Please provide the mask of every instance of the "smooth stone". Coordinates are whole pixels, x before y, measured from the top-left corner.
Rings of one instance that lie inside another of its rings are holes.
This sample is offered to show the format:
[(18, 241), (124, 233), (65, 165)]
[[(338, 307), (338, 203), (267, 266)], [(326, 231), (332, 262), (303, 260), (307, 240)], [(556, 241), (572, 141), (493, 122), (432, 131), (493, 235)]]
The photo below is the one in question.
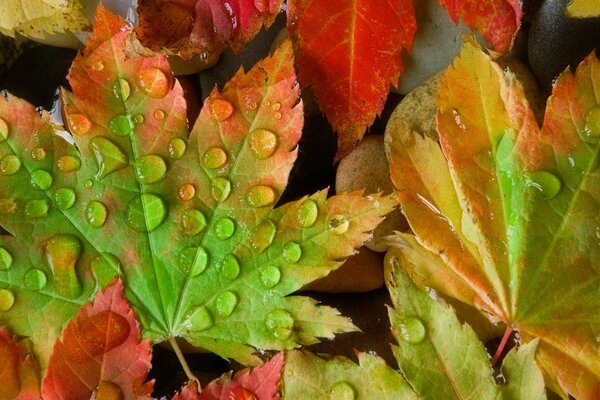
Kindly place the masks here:
[[(385, 153), (384, 139), (383, 135), (368, 135), (360, 142), (353, 152), (340, 161), (336, 176), (336, 193), (365, 189), (365, 195), (376, 193), (391, 194), (393, 190), (393, 185), (390, 179), (389, 166)], [(373, 232), (373, 238), (364, 244), (367, 248), (379, 252), (385, 252), (389, 247), (382, 238), (393, 233), (393, 231), (406, 229), (407, 225), (406, 221), (400, 210), (393, 210)]]

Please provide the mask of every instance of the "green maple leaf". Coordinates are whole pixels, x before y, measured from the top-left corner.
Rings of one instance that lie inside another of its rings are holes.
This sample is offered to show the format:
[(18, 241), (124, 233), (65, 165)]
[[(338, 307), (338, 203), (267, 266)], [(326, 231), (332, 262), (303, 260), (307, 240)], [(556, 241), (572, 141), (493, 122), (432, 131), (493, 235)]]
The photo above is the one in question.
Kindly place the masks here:
[(412, 280), (399, 264), (399, 258), (390, 253), (392, 268), (386, 279), (394, 307), (389, 310), (392, 331), (399, 344), (393, 348), (401, 372), (396, 372), (379, 357), (363, 353), (358, 353), (359, 365), (343, 357), (327, 360), (307, 352), (293, 350), (287, 354), (283, 383), (284, 399), (318, 398), (323, 399), (446, 399), (545, 399), (544, 380), (534, 360), (537, 343), (532, 342), (509, 352), (502, 365), (502, 372), (507, 381), (506, 385), (498, 385), (494, 382), (485, 348), (469, 325), (460, 323), (450, 306), (440, 303), (415, 285)]
[(0, 147), (0, 223), (9, 234), (0, 238), (0, 318), (15, 334), (31, 337), (42, 368), (46, 367), (48, 354), (67, 320), (99, 289), (118, 276), (124, 281), (127, 297), (143, 326), (143, 336), (155, 343), (179, 337), (222, 356), (250, 364), (259, 362), (253, 349), (286, 349), (316, 342), (318, 337), (332, 338), (335, 333), (357, 330), (353, 324), (332, 308), (320, 306), (310, 298), (287, 295), (336, 268), (369, 237), (369, 233), (395, 205), (394, 198), (347, 193), (327, 199), (326, 190), (275, 208), (296, 157), (303, 119), (293, 67), (292, 49), (289, 42), (246, 74), (241, 70), (223, 89), (212, 92), (192, 130), (188, 133), (183, 89), (172, 77), (166, 57), (126, 58), (123, 48), (131, 29), (101, 6), (97, 13), (94, 37), (73, 63), (69, 77), (73, 93), (63, 91), (66, 119), (73, 137), (57, 134), (45, 115), (40, 119), (31, 105), (10, 96), (0, 100), (0, 132), (4, 140)]

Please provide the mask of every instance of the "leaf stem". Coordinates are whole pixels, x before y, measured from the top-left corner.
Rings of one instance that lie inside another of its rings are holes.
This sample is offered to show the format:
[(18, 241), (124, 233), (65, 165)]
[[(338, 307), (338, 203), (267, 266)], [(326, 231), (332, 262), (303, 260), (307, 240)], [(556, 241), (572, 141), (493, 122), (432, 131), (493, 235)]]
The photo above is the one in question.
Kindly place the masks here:
[(201, 392), (201, 385), (199, 381), (193, 373), (190, 368), (178, 344), (176, 339), (173, 337), (169, 337), (168, 340), (179, 360), (188, 379), (196, 381), (198, 387), (198, 391)]
[(507, 327), (499, 345), (493, 357), (491, 362), (492, 366), (495, 366), (502, 354), (510, 336), (512, 334), (513, 330), (512, 326), (507, 326)]

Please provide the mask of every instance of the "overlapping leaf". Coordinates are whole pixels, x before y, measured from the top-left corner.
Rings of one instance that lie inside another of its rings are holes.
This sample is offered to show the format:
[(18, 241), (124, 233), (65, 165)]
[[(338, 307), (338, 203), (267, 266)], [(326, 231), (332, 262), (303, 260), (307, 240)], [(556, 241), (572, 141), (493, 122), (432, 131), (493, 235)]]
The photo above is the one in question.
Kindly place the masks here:
[(349, 193), (327, 198), (326, 190), (273, 209), (286, 185), (303, 123), (289, 42), (246, 74), (240, 71), (222, 91), (213, 90), (190, 134), (187, 129), (185, 102), (180, 84), (173, 79), (165, 57), (126, 58), (122, 51), (129, 30), (123, 21), (99, 7), (94, 38), (74, 61), (69, 77), (73, 93), (63, 91), (66, 119), (73, 136), (57, 135), (45, 116), (39, 117), (32, 106), (11, 96), (0, 100), (0, 131), (4, 140), (0, 145), (0, 222), (9, 234), (1, 237), (0, 248), (1, 319), (15, 334), (31, 337), (42, 367), (46, 366), (50, 350), (68, 319), (99, 289), (118, 276), (123, 280), (127, 297), (143, 326), (143, 336), (156, 343), (175, 336), (243, 363), (257, 363), (253, 348), (270, 349), (292, 348), (356, 328), (336, 311), (305, 297), (287, 295), (336, 268), (369, 237), (369, 233), (395, 205), (393, 198)]
[(571, 0), (568, 5), (566, 11), (569, 17), (581, 18), (585, 18), (596, 17), (600, 16), (600, 5), (597, 1), (593, 0)]
[[(600, 77), (600, 63), (593, 54), (582, 62), (575, 74), (567, 71), (559, 77), (548, 102), (544, 124), (541, 130), (519, 84), (510, 72), (505, 72), (474, 44), (469, 41), (441, 83), (437, 121), (441, 147), (405, 127), (390, 127), (387, 132), (392, 176), (400, 202), (417, 238), (404, 258), (411, 257), (412, 273), (428, 277), (440, 271), (447, 277), (449, 285), (430, 279), (424, 284), (456, 297), (458, 287), (470, 286), (471, 290), (457, 297), (485, 311), (491, 319), (500, 320), (519, 332), (525, 342), (539, 338), (537, 359), (548, 375), (547, 383), (555, 389), (583, 399), (597, 398), (600, 393), (600, 349), (597, 341), (600, 330), (600, 276), (598, 239), (596, 233), (600, 231), (598, 153), (600, 130), (600, 93), (595, 83)], [(430, 257), (416, 256), (427, 251), (434, 253)]]
[(39, 378), (36, 370), (37, 365), (26, 340), (19, 343), (7, 329), (0, 327), (0, 398), (4, 399), (27, 400), (35, 400), (40, 398)]

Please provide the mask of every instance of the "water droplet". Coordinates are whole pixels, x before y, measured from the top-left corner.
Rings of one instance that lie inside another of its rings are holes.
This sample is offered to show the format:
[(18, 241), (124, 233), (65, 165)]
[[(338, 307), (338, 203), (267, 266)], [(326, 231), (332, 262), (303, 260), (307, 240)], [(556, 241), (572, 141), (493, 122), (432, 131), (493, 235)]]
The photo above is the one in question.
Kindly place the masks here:
[(328, 399), (333, 400), (354, 400), (356, 397), (356, 393), (354, 388), (351, 384), (347, 382), (342, 381), (336, 383), (329, 389), (328, 394)]
[(181, 229), (184, 235), (193, 236), (199, 234), (206, 226), (206, 219), (203, 213), (196, 209), (187, 209), (182, 212), (180, 217), (180, 221)]
[(252, 110), (256, 110), (258, 106), (257, 102), (255, 101), (250, 101), (248, 104), (248, 108)]
[(259, 273), (261, 282), (265, 288), (271, 288), (275, 286), (280, 282), (281, 278), (281, 271), (277, 267), (268, 265), (261, 268)]
[(202, 161), (203, 165), (207, 168), (212, 169), (216, 169), (222, 167), (226, 163), (228, 158), (226, 152), (222, 148), (218, 147), (210, 147), (204, 154)]
[(82, 248), (80, 242), (75, 236), (69, 235), (57, 235), (49, 239), (46, 245), (45, 254), (47, 263), (51, 270), (54, 278), (54, 288), (58, 294), (68, 298), (76, 298), (81, 294), (82, 288), (77, 276), (76, 269), (76, 264), (81, 254)]
[(238, 303), (238, 299), (236, 294), (230, 291), (221, 292), (215, 299), (217, 315), (221, 317), (227, 317), (231, 315)]
[(268, 186), (262, 185), (257, 185), (248, 190), (246, 194), (246, 201), (248, 205), (255, 208), (268, 206), (273, 204), (276, 198), (276, 194), (274, 189)]
[(139, 125), (143, 123), (145, 121), (145, 117), (141, 114), (137, 114), (134, 118), (135, 123)]
[(560, 179), (553, 174), (545, 171), (540, 171), (536, 172), (528, 173), (527, 176), (526, 185), (535, 188), (540, 191), (545, 199), (549, 200), (557, 196), (561, 189), (562, 185)]
[(328, 224), (330, 229), (335, 233), (340, 235), (345, 233), (349, 230), (350, 222), (345, 216), (341, 215), (333, 215), (329, 220)]
[(0, 289), (0, 311), (6, 311), (10, 310), (13, 306), (15, 301), (15, 298), (13, 292), (7, 289)]
[(292, 315), (287, 311), (283, 309), (277, 309), (272, 311), (267, 315), (266, 319), (266, 323), (267, 327), (273, 334), (277, 339), (283, 340), (288, 339), (291, 335), (293, 331), (294, 327), (294, 319)]
[(118, 259), (115, 255), (108, 253), (102, 253), (91, 261), (90, 266), (98, 284), (101, 288), (105, 288), (108, 284), (112, 282), (113, 278), (120, 275), (120, 263)]
[(157, 182), (164, 178), (166, 174), (167, 168), (165, 161), (159, 155), (148, 155), (138, 158), (135, 162), (135, 169), (138, 180), (141, 184), (152, 184)]
[(235, 227), (236, 229), (235, 223), (232, 219), (224, 217), (217, 221), (215, 225), (215, 233), (218, 239), (225, 240), (231, 238), (235, 232)]
[(109, 122), (109, 126), (112, 132), (113, 133), (118, 136), (125, 136), (130, 134), (134, 127), (133, 122), (130, 116), (126, 115), (119, 115), (112, 118)]
[(1, 198), (0, 201), (0, 214), (10, 214), (16, 211), (17, 207), (17, 205), (14, 198)]
[(178, 197), (183, 201), (188, 201), (192, 199), (195, 195), (195, 187), (191, 184), (183, 184), (179, 189), (178, 193)]
[(170, 83), (168, 78), (163, 71), (157, 68), (148, 68), (138, 72), (137, 77), (137, 84), (143, 93), (150, 97), (157, 98), (162, 98), (166, 96), (170, 89)]
[(126, 101), (130, 96), (131, 92), (131, 88), (129, 83), (126, 79), (122, 78), (120, 78), (114, 83), (113, 88), (113, 93), (118, 100), (122, 101)]
[(95, 157), (98, 169), (96, 176), (97, 178), (101, 179), (112, 173), (128, 166), (128, 156), (122, 151), (111, 141), (101, 136), (96, 136), (90, 140), (89, 148)]
[(90, 120), (86, 116), (82, 114), (71, 114), (67, 116), (67, 123), (71, 133), (78, 135), (82, 135), (86, 134), (90, 131), (92, 124)]
[(101, 202), (97, 201), (90, 201), (87, 205), (85, 211), (85, 216), (88, 222), (91, 226), (95, 228), (99, 228), (103, 226), (106, 221), (108, 212), (106, 207)]
[(23, 283), (26, 288), (30, 290), (36, 291), (40, 290), (44, 288), (47, 282), (47, 278), (45, 274), (42, 270), (33, 268), (27, 271), (24, 275), (23, 279)]
[(67, 210), (71, 208), (74, 204), (76, 199), (76, 195), (73, 189), (67, 188), (60, 188), (55, 192), (54, 197), (55, 202), (57, 207), (61, 210)]
[(291, 263), (295, 263), (299, 261), (302, 255), (302, 250), (299, 244), (291, 241), (285, 244), (283, 248), (283, 257), (287, 262)]
[(184, 140), (179, 138), (173, 138), (170, 142), (168, 147), (168, 151), (169, 155), (172, 159), (178, 159), (182, 157), (186, 150), (187, 145), (186, 144)]
[(221, 263), (220, 268), (222, 275), (227, 279), (235, 279), (239, 275), (240, 271), (240, 265), (236, 257), (231, 254), (227, 254), (223, 259)]
[(48, 190), (52, 184), (53, 179), (52, 175), (46, 170), (39, 169), (31, 172), (31, 183), (33, 186), (42, 190)]
[(423, 323), (419, 318), (415, 317), (407, 317), (400, 322), (399, 327), (399, 334), (402, 340), (412, 344), (416, 344), (421, 343), (425, 339), (426, 335), (426, 329)]
[(211, 194), (215, 201), (219, 202), (223, 202), (229, 197), (231, 190), (231, 184), (229, 180), (225, 178), (218, 177), (211, 180)]
[(126, 208), (126, 220), (130, 227), (139, 232), (152, 232), (163, 223), (167, 215), (167, 210), (165, 205), (161, 198), (153, 194), (144, 193), (140, 196), (135, 196), (129, 203)]
[(206, 307), (200, 307), (190, 315), (189, 320), (190, 323), (193, 327), (194, 331), (200, 331), (205, 330), (209, 328), (213, 325), (213, 319), (210, 313)]
[(267, 100), (265, 102), (264, 100), (264, 105), (265, 107), (269, 107), (271, 106), (271, 102)]
[(79, 158), (74, 156), (65, 155), (59, 157), (57, 161), (57, 166), (59, 170), (65, 173), (79, 170), (81, 166), (81, 162)]
[(233, 388), (230, 392), (229, 396), (229, 400), (258, 400), (258, 399), (255, 394), (251, 391), (247, 389), (242, 386), (240, 386)]
[(6, 121), (0, 118), (0, 143), (4, 142), (8, 139), (10, 131), (9, 127)]
[(208, 265), (208, 254), (204, 248), (192, 246), (193, 247), (187, 247), (182, 250), (181, 251), (178, 256), (179, 265), (186, 271), (188, 271), (192, 277), (196, 276), (200, 274), (205, 270)]
[(20, 170), (21, 162), (17, 155), (9, 154), (4, 156), (0, 162), (0, 172), (4, 175), (12, 175), (16, 173)]
[(234, 110), (233, 105), (229, 101), (222, 99), (214, 99), (210, 98), (210, 106), (213, 116), (219, 121), (224, 121), (228, 119), (232, 114)]
[(104, 65), (101, 60), (100, 62), (99, 60), (94, 62), (91, 65), (92, 70), (96, 71), (97, 72), (101, 71), (104, 69)]
[(597, 105), (590, 109), (586, 116), (583, 132), (586, 138), (594, 140), (600, 138), (600, 106)]
[(282, 118), (282, 114), (280, 112), (276, 112), (273, 114), (273, 118), (276, 120), (280, 120)]
[(253, 231), (250, 237), (250, 242), (255, 249), (261, 253), (272, 244), (276, 234), (277, 230), (275, 224), (270, 220), (266, 220), (258, 225)]
[(258, 129), (253, 131), (250, 137), (250, 147), (256, 157), (263, 160), (268, 158), (272, 156), (275, 152), (277, 148), (278, 144), (278, 139), (275, 133), (264, 129)]
[(2, 247), (0, 247), (0, 270), (6, 270), (10, 268), (12, 266), (13, 258), (10, 252), (6, 249)]
[(271, 107), (273, 111), (279, 111), (281, 108), (281, 103), (277, 102), (275, 103), (273, 103)]
[(94, 183), (91, 179), (89, 179), (84, 182), (84, 187), (87, 189), (91, 189), (93, 187)]
[(100, 381), (100, 382), (96, 390), (92, 396), (93, 400), (123, 400), (124, 396), (120, 386), (112, 382), (106, 381)]
[(315, 223), (317, 219), (319, 211), (317, 203), (314, 200), (308, 199), (302, 202), (298, 208), (297, 218), (299, 223), (302, 227), (307, 228), (312, 227)]
[(164, 111), (160, 109), (156, 109), (155, 111), (154, 109), (153, 115), (156, 120), (162, 120), (164, 119), (166, 115)]
[(39, 218), (47, 215), (49, 208), (49, 204), (47, 200), (43, 199), (39, 200), (31, 200), (27, 201), (25, 208), (25, 213), (28, 217), (33, 218)]
[(46, 152), (44, 148), (40, 147), (35, 147), (31, 152), (31, 156), (34, 161), (40, 161), (44, 160), (46, 156)]

